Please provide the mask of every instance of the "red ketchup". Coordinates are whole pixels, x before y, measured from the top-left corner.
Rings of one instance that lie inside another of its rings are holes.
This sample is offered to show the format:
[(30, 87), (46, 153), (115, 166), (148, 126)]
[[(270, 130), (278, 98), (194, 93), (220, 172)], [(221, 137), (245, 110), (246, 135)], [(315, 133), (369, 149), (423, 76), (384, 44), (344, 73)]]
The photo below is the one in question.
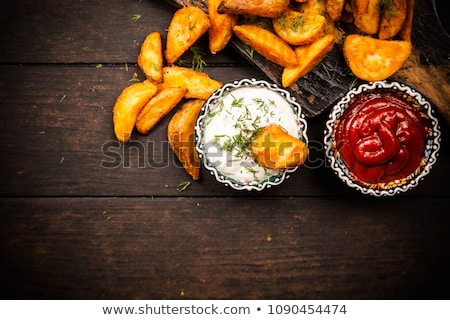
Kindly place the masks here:
[(425, 128), (420, 116), (408, 102), (402, 97), (393, 93), (376, 93), (362, 94), (354, 98), (350, 105), (344, 112), (337, 126), (335, 134), (336, 147), (349, 170), (362, 181), (370, 183), (381, 183), (399, 179), (406, 177), (418, 167), (422, 159), (425, 147)]

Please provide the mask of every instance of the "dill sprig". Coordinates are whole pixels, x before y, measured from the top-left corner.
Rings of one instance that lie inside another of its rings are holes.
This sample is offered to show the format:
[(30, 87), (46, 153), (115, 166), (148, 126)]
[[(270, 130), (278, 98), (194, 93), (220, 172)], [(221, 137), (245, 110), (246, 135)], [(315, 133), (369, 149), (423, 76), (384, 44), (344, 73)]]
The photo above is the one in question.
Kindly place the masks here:
[(252, 58), (254, 57), (254, 50), (251, 46), (246, 43), (244, 43), (244, 49), (248, 55)]
[(388, 20), (389, 19), (392, 17), (397, 15), (398, 13), (394, 5), (393, 0), (380, 0), (380, 10)]
[(191, 45), (190, 50), (193, 54), (192, 63), (192, 69), (196, 70), (194, 71), (202, 72), (204, 67), (208, 66), (207, 65), (207, 64), (203, 59), (203, 55), (205, 54), (201, 48), (197, 46), (192, 46)]
[(136, 13), (134, 14), (133, 15), (131, 20), (134, 22), (137, 22), (141, 17), (141, 15), (137, 13)]
[(177, 189), (177, 191), (181, 192), (186, 190), (191, 184), (191, 182), (189, 181), (182, 181), (178, 184)]

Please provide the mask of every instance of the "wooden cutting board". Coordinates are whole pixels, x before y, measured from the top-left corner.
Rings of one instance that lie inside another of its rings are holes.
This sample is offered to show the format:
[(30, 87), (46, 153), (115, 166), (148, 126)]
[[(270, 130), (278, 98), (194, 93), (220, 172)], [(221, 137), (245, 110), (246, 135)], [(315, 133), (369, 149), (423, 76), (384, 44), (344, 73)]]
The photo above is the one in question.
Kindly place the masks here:
[[(450, 64), (447, 57), (450, 52), (450, 40), (437, 23), (432, 5), (425, 0), (416, 0), (415, 9), (415, 19), (413, 25), (412, 41), (414, 46), (413, 53), (403, 69), (392, 79), (405, 82), (422, 92), (435, 106), (450, 125)], [(294, 85), (287, 89), (304, 108), (307, 117), (314, 117), (324, 112), (351, 88), (363, 82), (355, 77), (349, 70), (343, 56), (341, 46), (338, 43), (322, 62), (305, 77), (298, 80)], [(229, 44), (247, 60), (262, 71), (271, 80), (281, 87), (281, 80), (282, 68), (272, 63), (256, 53), (250, 57), (243, 43), (237, 38), (233, 37)], [(178, 7), (189, 6), (196, 6), (207, 12), (207, 0), (165, 0)]]

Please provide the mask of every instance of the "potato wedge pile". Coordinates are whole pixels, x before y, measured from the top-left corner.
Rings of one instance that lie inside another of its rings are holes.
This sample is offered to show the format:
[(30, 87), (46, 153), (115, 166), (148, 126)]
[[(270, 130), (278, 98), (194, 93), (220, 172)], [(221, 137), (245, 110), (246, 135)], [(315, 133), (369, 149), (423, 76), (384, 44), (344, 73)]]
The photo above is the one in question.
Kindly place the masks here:
[[(262, 4), (258, 5), (261, 1), (222, 0), (228, 5), (219, 5), (219, 11), (229, 14), (245, 15), (248, 22), (241, 23), (232, 28), (237, 37), (266, 59), (282, 67), (283, 71), (281, 82), (284, 87), (288, 87), (292, 85), (300, 78), (306, 75), (317, 66), (333, 47), (336, 40), (334, 23), (328, 15), (325, 0), (312, 0), (290, 1), (272, 0), (262, 1), (265, 6), (271, 6), (275, 10), (266, 10), (263, 14), (261, 10)], [(266, 19), (270, 18), (269, 23), (261, 23), (260, 19)], [(249, 15), (256, 18), (256, 23), (248, 18)]]
[[(345, 29), (352, 30), (349, 41), (344, 41), (343, 48), (345, 59), (352, 72), (360, 79), (368, 81), (383, 80), (390, 76), (403, 66), (411, 52), (410, 39), (414, 0), (295, 0), (290, 1), (276, 0), (259, 1), (255, 0), (221, 0), (217, 10), (221, 13), (244, 16), (248, 22), (248, 15), (264, 19), (271, 18), (269, 25), (259, 22), (248, 24), (244, 22), (233, 27), (236, 36), (268, 60), (282, 67), (282, 86), (287, 87), (292, 85), (300, 78), (305, 76), (319, 64), (333, 47), (339, 34), (345, 36), (346, 32), (337, 32), (336, 25), (349, 27)], [(360, 40), (356, 41), (354, 34), (357, 34)]]
[[(113, 108), (113, 116), (114, 132), (117, 139), (125, 143), (130, 140), (134, 128), (141, 134), (146, 135), (168, 114), (178, 105), (183, 102), (183, 106), (170, 120), (168, 128), (168, 141), (177, 156), (193, 180), (199, 179), (199, 158), (194, 145), (194, 125), (199, 111), (205, 100), (216, 90), (224, 84), (212, 78), (205, 73), (188, 68), (173, 65), (210, 27), (210, 17), (197, 7), (186, 7), (176, 11), (169, 25), (165, 50), (159, 32), (152, 32), (145, 39), (141, 46), (141, 50), (137, 59), (138, 65), (147, 78), (143, 81), (131, 84), (120, 93)], [(222, 50), (224, 45), (216, 42), (214, 51)], [(223, 34), (224, 38), (229, 36)]]
[(343, 49), (345, 59), (352, 72), (359, 78), (366, 81), (372, 81), (383, 80), (389, 77), (399, 70), (407, 60), (412, 52), (411, 37), (411, 31), (414, 6), (414, 0), (349, 0), (344, 6), (341, 15), (345, 21), (354, 23), (361, 33), (347, 36), (344, 42)]

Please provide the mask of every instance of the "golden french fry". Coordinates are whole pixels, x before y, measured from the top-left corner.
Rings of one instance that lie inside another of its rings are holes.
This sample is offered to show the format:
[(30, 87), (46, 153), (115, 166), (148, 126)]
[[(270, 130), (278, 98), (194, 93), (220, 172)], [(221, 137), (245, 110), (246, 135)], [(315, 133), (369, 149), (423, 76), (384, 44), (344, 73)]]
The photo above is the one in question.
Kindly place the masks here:
[(282, 75), (282, 84), (284, 87), (288, 87), (295, 83), (299, 79), (307, 74), (319, 64), (328, 53), (332, 49), (335, 42), (335, 37), (331, 34), (327, 34), (321, 38), (311, 44), (305, 46), (297, 47), (295, 50), (299, 62), (297, 66), (293, 68), (284, 68)]
[(345, 3), (345, 0), (326, 0), (326, 10), (329, 16), (332, 21), (336, 21), (340, 20)]
[(380, 26), (378, 37), (380, 39), (389, 39), (395, 36), (401, 29), (406, 18), (407, 13), (406, 0), (387, 0), (382, 7)]
[(236, 25), (233, 29), (234, 32), (240, 40), (247, 44), (268, 60), (283, 67), (294, 67), (297, 63), (297, 58), (294, 51), (289, 44), (273, 33), (265, 29), (252, 25)]
[(218, 7), (218, 12), (223, 13), (239, 15), (246, 15), (263, 17), (272, 18), (276, 17), (288, 7), (290, 0), (255, 0), (251, 1), (247, 0), (222, 0)]
[(232, 28), (236, 25), (238, 19), (237, 15), (223, 14), (219, 14), (217, 10), (219, 4), (221, 0), (208, 0), (208, 11), (210, 20), (209, 37), (209, 48), (211, 53), (215, 54), (223, 50), (226, 46), (231, 38), (233, 34)]
[(210, 24), (208, 15), (199, 8), (191, 6), (187, 6), (177, 10), (173, 16), (168, 28), (166, 48), (165, 52), (165, 57), (168, 64), (172, 64), (198, 40), (208, 29)]
[(161, 37), (159, 32), (152, 32), (147, 36), (142, 45), (140, 52), (138, 56), (138, 64), (141, 69), (148, 79), (158, 83), (162, 82), (163, 78), (162, 69), (163, 65), (163, 61), (162, 46)]
[(412, 46), (410, 42), (402, 40), (385, 40), (377, 39), (367, 36), (353, 34), (346, 37), (343, 47), (344, 56), (352, 72), (360, 79), (368, 81), (374, 81), (383, 80), (389, 77), (399, 70), (407, 60), (410, 55), (412, 50)]
[(363, 32), (367, 34), (372, 35), (377, 33), (379, 29), (380, 15), (380, 0), (351, 0), (351, 4), (353, 12), (354, 22), (357, 27)]
[(160, 88), (175, 87), (183, 87), (187, 89), (187, 93), (185, 94), (185, 98), (207, 99), (212, 93), (224, 84), (209, 77), (206, 73), (196, 71), (192, 69), (183, 67), (173, 66), (163, 67), (163, 74), (164, 82), (159, 86)]
[(406, 5), (407, 9), (406, 16), (405, 20), (399, 33), (401, 38), (406, 41), (411, 42), (411, 37), (412, 23), (414, 12), (414, 0), (406, 0)]
[(323, 35), (325, 31), (326, 21), (325, 17), (317, 14), (313, 15), (308, 15), (289, 9), (287, 9), (276, 18), (273, 21), (274, 30), (279, 37), (291, 45), (305, 45), (313, 42)]
[(194, 99), (186, 102), (175, 114), (169, 122), (167, 133), (169, 143), (178, 159), (179, 159), (186, 171), (192, 178), (194, 180), (198, 180), (200, 172), (200, 162), (198, 153), (195, 147), (194, 129), (198, 114), (205, 100), (199, 99)]
[(270, 124), (270, 125), (261, 130), (256, 137), (251, 143), (250, 150), (255, 161), (262, 166), (268, 168), (275, 170), (295, 167), (301, 165), (306, 161), (309, 151), (308, 147), (303, 141), (288, 134), (283, 128), (276, 124)]
[(123, 90), (117, 99), (113, 111), (113, 121), (115, 134), (118, 140), (122, 142), (128, 142), (135, 125), (136, 119), (138, 114), (144, 106), (155, 94), (157, 90), (156, 86), (148, 80), (132, 84)]
[(187, 88), (177, 87), (171, 88), (165, 88), (164, 90), (157, 92), (155, 96), (151, 98), (149, 102), (145, 105), (139, 113), (136, 120), (136, 128), (140, 134), (148, 134), (151, 129), (165, 116), (182, 100), (187, 91)]

